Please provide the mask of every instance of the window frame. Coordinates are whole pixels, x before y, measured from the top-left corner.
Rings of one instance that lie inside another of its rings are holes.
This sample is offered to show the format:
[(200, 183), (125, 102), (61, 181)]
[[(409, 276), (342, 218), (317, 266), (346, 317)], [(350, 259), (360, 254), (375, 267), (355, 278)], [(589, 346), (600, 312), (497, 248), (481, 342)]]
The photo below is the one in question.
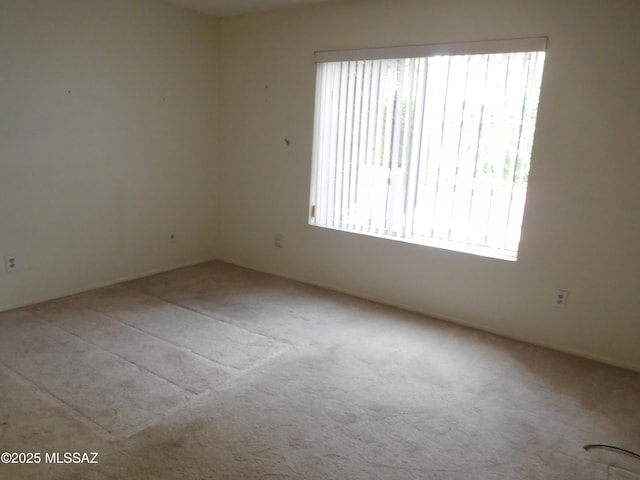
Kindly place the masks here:
[[(426, 58), (440, 56), (510, 54), (533, 52), (547, 53), (547, 37), (532, 37), (516, 39), (449, 43), (361, 49), (321, 51), (315, 52), (315, 63), (349, 62), (358, 61)], [(315, 105), (313, 147), (313, 157), (311, 179), (309, 214), (309, 225), (346, 232), (394, 240), (414, 244), (428, 246), (500, 259), (513, 261), (517, 260), (518, 246), (514, 252), (505, 253), (499, 251), (494, 247), (487, 247), (479, 245), (432, 238), (417, 240), (403, 236), (393, 236), (367, 231), (360, 231), (328, 225), (318, 224), (316, 215), (319, 159), (321, 148), (317, 130), (320, 119), (320, 104), (323, 91), (317, 83)], [(536, 106), (536, 118), (539, 100), (538, 96)], [(543, 56), (541, 65), (545, 65)]]

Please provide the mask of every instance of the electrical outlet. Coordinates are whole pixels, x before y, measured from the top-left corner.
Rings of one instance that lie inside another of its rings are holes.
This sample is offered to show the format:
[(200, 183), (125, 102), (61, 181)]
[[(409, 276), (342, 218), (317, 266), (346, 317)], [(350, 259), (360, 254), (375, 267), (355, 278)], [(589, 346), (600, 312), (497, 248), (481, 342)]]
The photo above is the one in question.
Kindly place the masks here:
[(278, 233), (273, 235), (273, 245), (278, 248), (283, 248), (284, 246), (284, 235)]
[(569, 292), (565, 290), (557, 290), (555, 296), (554, 302), (554, 306), (558, 308), (565, 308), (567, 304)]
[(7, 255), (4, 257), (5, 265), (5, 271), (8, 272), (14, 272), (19, 270), (19, 264), (18, 259), (16, 256), (12, 255)]

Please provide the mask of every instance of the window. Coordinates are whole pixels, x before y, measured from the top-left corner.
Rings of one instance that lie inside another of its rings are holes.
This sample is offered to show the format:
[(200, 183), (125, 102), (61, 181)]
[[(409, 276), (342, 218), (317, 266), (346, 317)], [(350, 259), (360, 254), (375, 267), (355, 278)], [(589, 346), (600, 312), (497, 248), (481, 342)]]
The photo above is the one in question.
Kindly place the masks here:
[(316, 53), (317, 75), (310, 219), (311, 225), (376, 236), (516, 261), (523, 216), (546, 44), (546, 38), (512, 40)]

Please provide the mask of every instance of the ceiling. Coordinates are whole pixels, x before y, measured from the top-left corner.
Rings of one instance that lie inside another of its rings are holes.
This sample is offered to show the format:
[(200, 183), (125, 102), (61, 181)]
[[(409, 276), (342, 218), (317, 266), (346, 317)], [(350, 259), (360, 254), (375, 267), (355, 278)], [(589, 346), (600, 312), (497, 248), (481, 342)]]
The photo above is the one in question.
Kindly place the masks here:
[(192, 9), (209, 15), (218, 16), (227, 16), (260, 11), (265, 11), (289, 7), (331, 2), (339, 0), (164, 0), (167, 2), (176, 5)]

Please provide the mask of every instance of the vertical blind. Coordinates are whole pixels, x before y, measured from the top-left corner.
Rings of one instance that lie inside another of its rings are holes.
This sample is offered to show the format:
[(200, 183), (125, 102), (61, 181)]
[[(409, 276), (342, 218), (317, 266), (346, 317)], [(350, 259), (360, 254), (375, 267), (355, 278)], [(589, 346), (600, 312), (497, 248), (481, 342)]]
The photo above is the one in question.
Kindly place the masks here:
[[(324, 61), (318, 63), (310, 224), (516, 260), (520, 237), (544, 59), (543, 48), (531, 51), (531, 42), (522, 51), (493, 53), (443, 54), (397, 58), (377, 58), (362, 60)], [(496, 42), (490, 42), (489, 50), (496, 48)], [(470, 47), (487, 47), (481, 42)], [(498, 43), (507, 51), (509, 44)], [(383, 56), (394, 53), (384, 49)], [(331, 55), (319, 57), (331, 60)]]

